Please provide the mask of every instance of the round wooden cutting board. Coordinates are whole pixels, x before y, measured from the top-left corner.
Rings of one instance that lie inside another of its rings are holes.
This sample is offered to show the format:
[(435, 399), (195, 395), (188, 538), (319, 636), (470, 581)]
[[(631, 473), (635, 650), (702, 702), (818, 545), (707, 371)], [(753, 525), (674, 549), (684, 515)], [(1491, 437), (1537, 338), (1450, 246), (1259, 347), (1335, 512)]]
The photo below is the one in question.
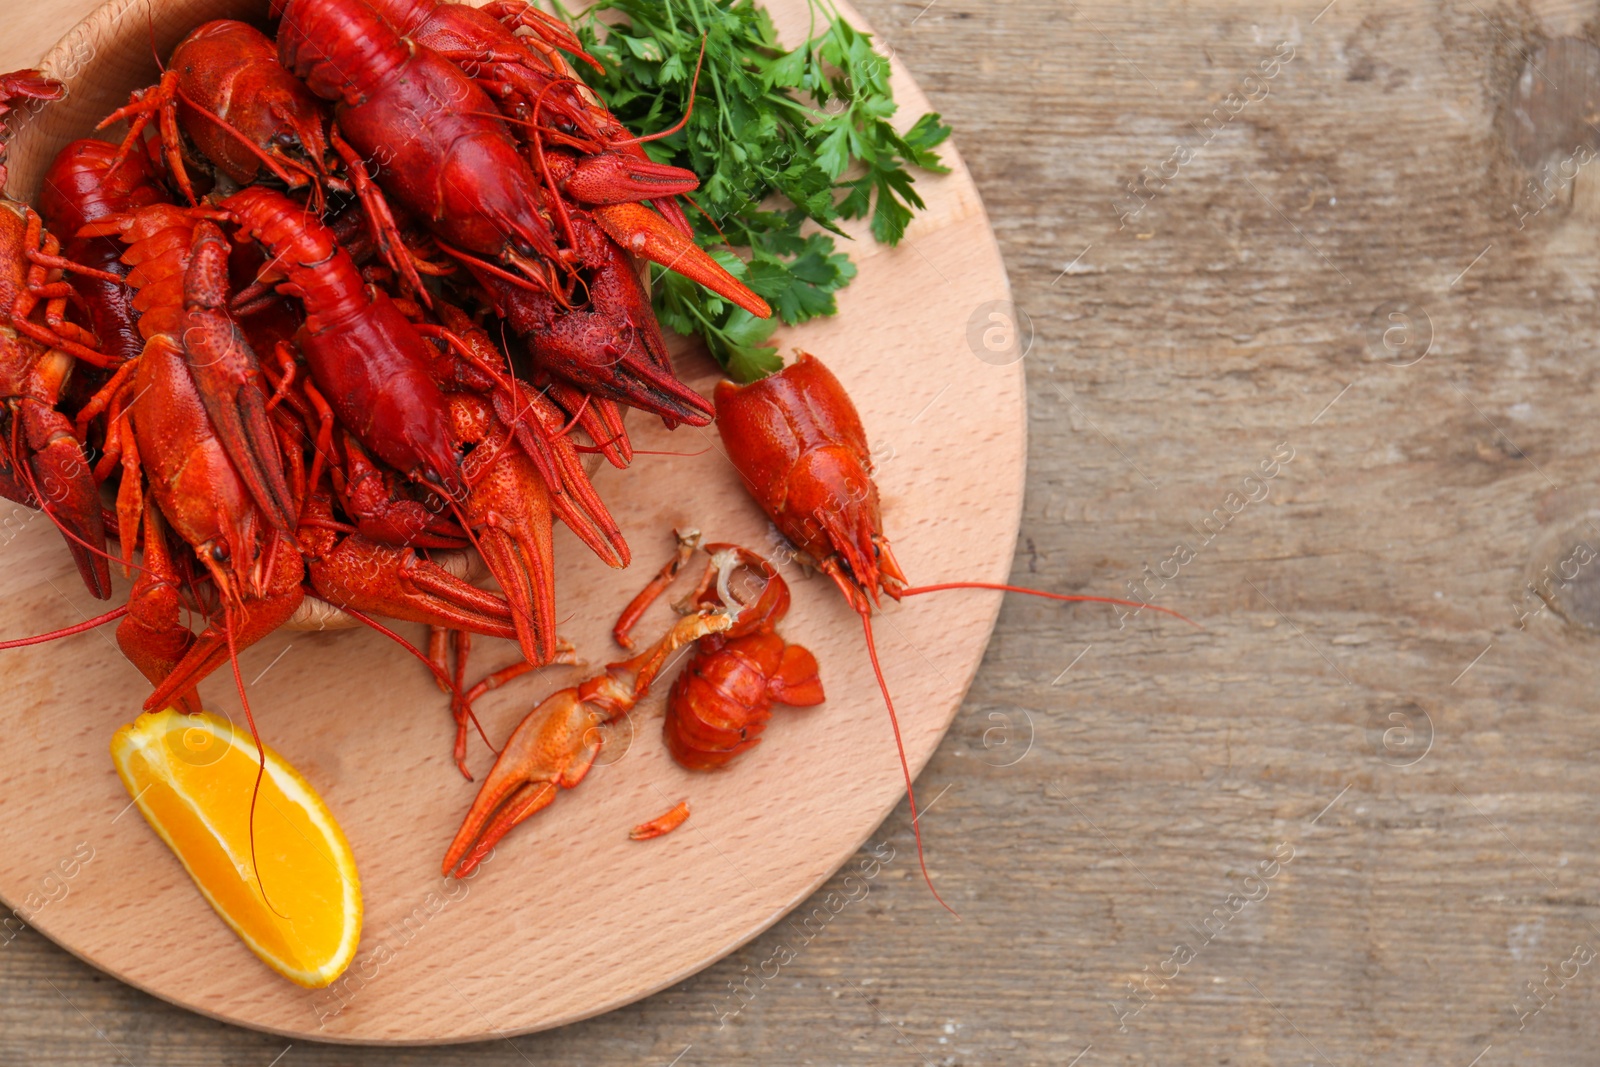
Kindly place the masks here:
[[(0, 920), (27, 923), (106, 972), (169, 1001), (231, 1023), (324, 1042), (413, 1043), (468, 1041), (553, 1027), (615, 1008), (683, 979), (767, 929), (820, 885), (866, 840), (904, 793), (893, 740), (854, 616), (830, 583), (788, 566), (795, 604), (782, 632), (816, 652), (830, 700), (816, 709), (778, 709), (763, 744), (721, 773), (688, 774), (670, 761), (660, 740), (663, 681), (586, 781), (513, 833), (472, 881), (447, 882), (438, 875), (443, 851), (476, 790), (453, 767), (448, 705), (429, 675), (401, 650), (370, 631), (274, 634), (240, 656), (260, 732), (320, 790), (350, 838), (363, 878), (367, 922), (355, 965), (332, 991), (304, 991), (271, 974), (211, 912), (177, 862), (131, 807), (107, 754), (112, 731), (135, 716), (150, 687), (116, 648), (111, 628), (0, 655), (0, 727), (6, 768), (0, 780)], [(852, 392), (875, 448), (888, 532), (913, 582), (1007, 578), (1019, 521), (1025, 464), (1024, 336), (1010, 334), (1008, 281), (981, 203), (962, 162), (948, 146), (949, 177), (917, 176), (927, 206), (896, 251), (862, 237), (848, 248), (861, 270), (834, 318), (778, 334), (786, 351), (800, 346), (822, 357)], [(670, 554), (675, 525), (772, 553), (776, 536), (739, 484), (713, 428), (666, 433), (657, 421), (631, 418), (637, 447), (682, 453), (639, 456), (627, 472), (605, 467), (594, 480), (628, 536), (637, 566), (609, 571), (563, 530), (556, 531), (561, 631), (592, 665), (620, 658), (608, 630), (619, 609)], [(38, 61), (72, 86), (70, 98), (17, 121), (10, 193), (30, 197), (52, 153), (156, 76), (149, 33), (165, 55), (183, 32), (208, 18), (258, 13), (253, 5), (205, 0), (135, 0), (104, 6), (65, 36), (30, 12), (38, 38), (4, 46), (18, 64)], [(910, 600), (880, 616), (878, 638), (914, 772), (923, 766), (945, 733), (982, 658), (1000, 595), (959, 591)], [(60, 537), (44, 517), (7, 504), (0, 517), (0, 636), (13, 637), (69, 626), (107, 608), (87, 595)], [(583, 676), (576, 668), (546, 668), (478, 705), (486, 732), (498, 744), (540, 697)], [(687, 798), (694, 814), (680, 831), (648, 843), (629, 842), (627, 829)], [(208, 706), (243, 723), (237, 695), (225, 670), (201, 687)], [(708, 393), (718, 375), (706, 357), (686, 344), (678, 365), (690, 384)], [(805, 0), (771, 0), (768, 7), (788, 40), (807, 25)], [(908, 74), (896, 65), (893, 84), (906, 122), (929, 107)], [(476, 667), (490, 670), (517, 658), (510, 643), (479, 640)], [(639, 634), (657, 633), (670, 615), (664, 603), (646, 617)], [(469, 762), (481, 776), (493, 755), (474, 737)]]

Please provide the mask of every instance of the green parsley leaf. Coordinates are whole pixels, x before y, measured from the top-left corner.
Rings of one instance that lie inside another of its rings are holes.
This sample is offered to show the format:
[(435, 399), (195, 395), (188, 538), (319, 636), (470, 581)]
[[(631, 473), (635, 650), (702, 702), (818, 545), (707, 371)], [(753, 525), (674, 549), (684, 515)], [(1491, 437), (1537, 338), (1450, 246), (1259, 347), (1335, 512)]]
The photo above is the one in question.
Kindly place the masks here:
[[(810, 0), (814, 17), (812, 35), (792, 51), (780, 47), (769, 15), (751, 0), (603, 0), (579, 18), (569, 17), (586, 49), (606, 67), (604, 75), (582, 65), (578, 71), (630, 131), (652, 134), (689, 117), (681, 130), (645, 145), (652, 159), (691, 170), (702, 178), (690, 214), (697, 242), (773, 306), (775, 319), (763, 322), (674, 273), (655, 271), (654, 304), (662, 325), (678, 333), (699, 335), (724, 369), (738, 381), (752, 381), (782, 367), (775, 346), (768, 343), (779, 322), (792, 325), (837, 313), (836, 293), (853, 281), (857, 268), (835, 242), (843, 219), (871, 217), (871, 232), (880, 243), (897, 244), (923, 201), (915, 189), (912, 169), (946, 174), (936, 149), (951, 133), (936, 114), (923, 115), (902, 135), (891, 124), (897, 109), (889, 84), (890, 60), (874, 51), (872, 39), (839, 17), (826, 0)], [(690, 85), (705, 50), (691, 114)]]

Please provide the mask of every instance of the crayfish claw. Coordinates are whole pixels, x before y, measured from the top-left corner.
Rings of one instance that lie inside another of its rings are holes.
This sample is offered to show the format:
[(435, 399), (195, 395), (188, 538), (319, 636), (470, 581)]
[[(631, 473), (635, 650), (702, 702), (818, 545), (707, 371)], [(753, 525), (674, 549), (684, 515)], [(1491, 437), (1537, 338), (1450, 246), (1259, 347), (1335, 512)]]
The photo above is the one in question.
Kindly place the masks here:
[(645, 155), (635, 156), (614, 150), (581, 157), (563, 184), (563, 190), (581, 203), (591, 205), (611, 205), (685, 194), (699, 188), (699, 178), (689, 170), (652, 161)]
[(442, 874), (465, 877), (509, 830), (553, 801), (560, 785), (570, 788), (581, 780), (598, 753), (600, 741), (595, 731), (594, 710), (580, 700), (577, 687), (560, 690), (540, 704), (522, 721), (505, 744), (449, 848), (442, 865)]
[(540, 664), (549, 662), (556, 654), (556, 631), (551, 509), (549, 495), (526, 456), (510, 448), (504, 450), (469, 494), (463, 510), (476, 547), (504, 591), (521, 648), (526, 658)]
[[(496, 308), (525, 340), (537, 370), (602, 398), (620, 402), (677, 423), (701, 426), (710, 423), (714, 411), (708, 401), (674, 375), (663, 335), (651, 309), (650, 300), (627, 253), (586, 213), (572, 214), (579, 262), (587, 282), (585, 299), (575, 306), (564, 306), (550, 295), (521, 289), (477, 265), (469, 265)], [(659, 217), (637, 204), (593, 209), (598, 213), (635, 209), (659, 223)]]
[(464, 878), (509, 830), (552, 802), (558, 790), (577, 787), (592, 767), (606, 739), (602, 727), (626, 715), (647, 693), (652, 682), (676, 650), (707, 635), (728, 631), (733, 618), (724, 611), (706, 610), (677, 620), (670, 630), (646, 650), (544, 700), (512, 732), (445, 855), (441, 873)]
[(181, 336), (184, 357), (216, 434), (252, 497), (272, 526), (286, 533), (291, 532), (296, 508), (283, 468), (276, 434), (266, 411), (267, 398), (257, 356), (229, 312), (229, 258), (231, 246), (216, 223), (202, 219), (195, 224), (188, 268), (184, 275), (184, 318)]
[(612, 239), (625, 249), (663, 266), (702, 285), (759, 318), (771, 318), (771, 306), (726, 270), (696, 244), (665, 219), (637, 203), (596, 206), (592, 211), (596, 220)]
[(96, 599), (108, 600), (112, 593), (106, 550), (104, 519), (97, 488), (84, 449), (64, 415), (26, 397), (17, 403), (21, 434), (32, 454), (26, 457), (33, 495), (63, 534), (87, 589)]
[(561, 411), (552, 400), (534, 391), (526, 396), (527, 418), (518, 425), (517, 438), (549, 488), (552, 510), (584, 544), (611, 567), (624, 568), (631, 562), (631, 553), (618, 525), (591, 482), (575, 445), (561, 431), (564, 420)]

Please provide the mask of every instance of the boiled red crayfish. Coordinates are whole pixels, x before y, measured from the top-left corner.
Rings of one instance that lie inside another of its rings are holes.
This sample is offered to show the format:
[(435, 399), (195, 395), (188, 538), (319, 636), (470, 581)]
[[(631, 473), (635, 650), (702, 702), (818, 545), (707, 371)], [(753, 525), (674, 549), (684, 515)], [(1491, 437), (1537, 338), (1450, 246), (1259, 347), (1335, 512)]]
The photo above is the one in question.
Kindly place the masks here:
[[(126, 236), (145, 349), (105, 387), (107, 409), (114, 412), (107, 450), (121, 455), (123, 476), (118, 493), (119, 538), (128, 564), (144, 523), (146, 552), (129, 602), (141, 605), (117, 631), (124, 650), (156, 687), (145, 706), (156, 710), (174, 700), (197, 707), (193, 687), (233, 654), (276, 629), (301, 603), (304, 566), (292, 535), (298, 510), (282, 468), (279, 438), (267, 415), (257, 358), (227, 312), (229, 244), (215, 223), (172, 205), (157, 205), (103, 225)], [(198, 638), (179, 622), (179, 593), (185, 577), (165, 566), (169, 557), (154, 548), (165, 525), (190, 546), (218, 592), (217, 612)], [(146, 482), (163, 521), (155, 521), (143, 495)], [(183, 657), (171, 664), (170, 653), (181, 646)]]
[[(111, 596), (104, 521), (91, 466), (79, 433), (58, 408), (79, 360), (102, 369), (116, 366), (121, 358), (101, 352), (94, 334), (66, 320), (67, 301), (84, 299), (59, 274), (63, 269), (107, 284), (121, 283), (119, 275), (77, 264), (61, 256), (59, 241), (44, 229), (41, 217), (27, 205), (0, 195), (0, 495), (45, 512), (63, 533), (86, 587), (99, 600)], [(35, 71), (21, 71), (0, 76), (0, 119), (21, 103), (60, 99), (63, 87)], [(5, 183), (4, 155), (9, 138), (0, 135), (0, 189)], [(42, 308), (44, 323), (34, 317)]]
[[(228, 310), (230, 248), (216, 220), (260, 219), (247, 210), (238, 214), (158, 204), (97, 220), (80, 231), (87, 238), (114, 233), (127, 242), (128, 284), (145, 343), (140, 355), (124, 364), (87, 407), (107, 414), (106, 455), (123, 467), (118, 494), (119, 537), (127, 566), (138, 542), (145, 550), (118, 642), (156, 687), (147, 703), (198, 708), (195, 685), (225, 660), (282, 624), (299, 607), (306, 578), (311, 592), (349, 611), (462, 627), (499, 637), (517, 637), (511, 606), (501, 597), (475, 589), (403, 548), (384, 545), (334, 522), (319, 475), (307, 477), (298, 459), (304, 431), (270, 419), (264, 375), (251, 346)], [(169, 533), (191, 549), (216, 595), (207, 598), (183, 556), (168, 545)], [(180, 622), (185, 609), (211, 616), (210, 625), (197, 637)], [(303, 399), (280, 379), (278, 392), (293, 401)], [(293, 458), (294, 478), (285, 477), (283, 456)]]
[(176, 184), (192, 205), (198, 201), (186, 166), (180, 128), (215, 169), (239, 186), (252, 185), (265, 170), (292, 189), (320, 186), (332, 179), (325, 114), (320, 100), (278, 64), (273, 40), (245, 22), (218, 19), (195, 28), (178, 43), (158, 84), (136, 92), (129, 104), (103, 119), (101, 129), (123, 120), (132, 120), (115, 162), (115, 167), (142, 145), (142, 135), (151, 121), (157, 122), (168, 166)]
[(49, 231), (64, 235), (61, 254), (68, 259), (116, 277), (115, 281), (98, 274), (69, 274), (68, 281), (79, 294), (102, 355), (113, 367), (137, 356), (144, 346), (133, 304), (133, 292), (123, 281), (131, 268), (120, 261), (125, 247), (116, 238), (79, 236), (79, 230), (90, 223), (168, 200), (155, 167), (142, 155), (130, 156), (120, 168), (115, 167), (118, 148), (104, 141), (87, 139), (72, 142), (62, 149), (46, 173), (39, 197), (39, 210)]
[[(502, 0), (482, 8), (439, 0), (376, 0), (371, 4), (396, 31), (455, 63), (493, 98), (507, 118), (512, 135), (532, 148), (532, 163), (551, 187), (584, 205), (607, 205), (647, 199), (684, 234), (691, 232), (674, 197), (695, 190), (699, 181), (693, 173), (651, 161), (639, 142), (604, 108), (593, 103), (585, 87), (567, 72), (562, 52), (599, 69), (599, 63), (583, 51), (577, 37), (557, 19), (517, 0)], [(529, 36), (516, 36), (514, 28), (529, 28)], [(546, 142), (560, 147), (547, 151)]]
[[(524, 337), (544, 370), (604, 397), (631, 404), (674, 421), (703, 425), (711, 419), (709, 405), (673, 375), (649, 303), (623, 250), (665, 265), (765, 318), (771, 309), (667, 220), (636, 203), (606, 204), (583, 210), (537, 179), (491, 99), (459, 65), (398, 31), (360, 0), (287, 0), (278, 31), (279, 59), (322, 98), (335, 102), (334, 120), (343, 137), (364, 157), (382, 161), (375, 178), (384, 191), (428, 227), (441, 250), (469, 265), (499, 313)], [(591, 199), (646, 198), (655, 189), (627, 186), (618, 178), (615, 196), (591, 195)]]
[(887, 708), (903, 771), (919, 858), (926, 881), (933, 889), (923, 856), (912, 781), (895, 710), (878, 658), (871, 621), (873, 608), (884, 594), (896, 599), (951, 589), (982, 589), (1022, 593), (1062, 601), (1082, 601), (1146, 607), (1183, 619), (1171, 610), (1114, 598), (1058, 594), (1003, 584), (960, 581), (910, 588), (883, 532), (882, 514), (866, 433), (854, 404), (838, 379), (816, 357), (803, 353), (783, 370), (746, 386), (723, 380), (715, 390), (718, 427), (729, 457), (754, 500), (799, 553), (799, 558), (826, 573), (860, 617), (869, 656)]
[[(220, 176), (241, 187), (255, 183), (265, 170), (291, 190), (308, 188), (320, 206), (327, 190), (353, 193), (359, 198), (377, 247), (411, 292), (425, 293), (419, 273), (420, 261), (409, 253), (388, 203), (371, 180), (366, 162), (329, 127), (329, 117), (322, 101), (277, 62), (277, 45), (257, 28), (236, 20), (216, 20), (199, 26), (180, 41), (157, 85), (136, 92), (129, 104), (105, 118), (102, 127), (128, 118), (129, 130), (112, 165), (113, 172), (136, 153), (146, 126), (156, 120), (173, 183), (192, 205), (198, 201), (184, 158), (182, 132)], [(331, 148), (342, 158), (346, 177), (337, 177), (328, 157)]]

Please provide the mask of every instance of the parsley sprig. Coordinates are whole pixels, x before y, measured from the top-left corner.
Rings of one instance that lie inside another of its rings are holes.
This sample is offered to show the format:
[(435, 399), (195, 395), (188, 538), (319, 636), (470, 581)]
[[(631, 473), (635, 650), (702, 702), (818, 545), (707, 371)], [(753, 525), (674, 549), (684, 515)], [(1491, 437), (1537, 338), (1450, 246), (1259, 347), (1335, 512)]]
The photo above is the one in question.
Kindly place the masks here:
[(580, 71), (623, 124), (639, 134), (670, 128), (686, 111), (703, 40), (704, 58), (692, 115), (683, 130), (646, 145), (653, 159), (692, 170), (703, 179), (694, 199), (705, 215), (690, 209), (698, 243), (774, 307), (774, 320), (760, 320), (678, 275), (656, 271), (654, 306), (663, 325), (679, 333), (702, 335), (712, 355), (736, 381), (751, 382), (782, 366), (775, 347), (768, 342), (779, 321), (791, 325), (838, 313), (834, 294), (855, 278), (856, 267), (836, 245), (840, 220), (869, 217), (877, 241), (897, 245), (915, 211), (924, 207), (910, 169), (946, 173), (935, 150), (951, 133), (936, 114), (925, 114), (903, 135), (890, 122), (897, 109), (889, 84), (889, 61), (873, 50), (870, 36), (854, 28), (821, 0), (810, 0), (814, 24), (805, 42), (791, 51), (780, 47), (769, 15), (751, 0), (603, 0), (574, 23), (585, 46), (607, 69), (603, 75), (581, 66)]

